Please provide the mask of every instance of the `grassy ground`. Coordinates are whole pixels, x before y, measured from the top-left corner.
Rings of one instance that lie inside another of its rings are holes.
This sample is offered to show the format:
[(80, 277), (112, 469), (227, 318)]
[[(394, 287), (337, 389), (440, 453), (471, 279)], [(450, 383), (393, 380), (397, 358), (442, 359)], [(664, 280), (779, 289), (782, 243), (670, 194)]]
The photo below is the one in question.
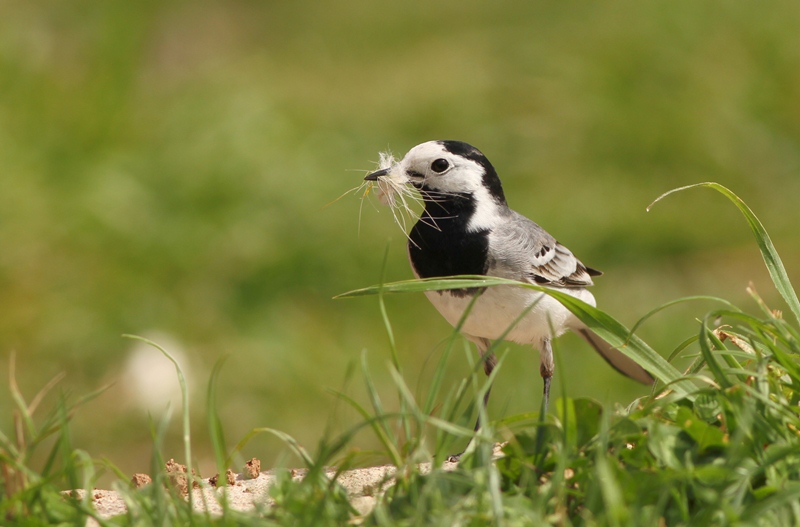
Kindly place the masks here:
[[(800, 6), (791, 0), (768, 4), (624, 1), (608, 6), (545, 2), (406, 2), (394, 5), (371, 1), (213, 2), (78, 0), (70, 2), (0, 2), (0, 378), (8, 378), (9, 355), (16, 352), (16, 382), (28, 401), (55, 375), (66, 374), (51, 394), (84, 394), (110, 385), (72, 418), (71, 444), (130, 473), (149, 470), (152, 446), (149, 423), (181, 405), (171, 364), (155, 350), (120, 335), (139, 334), (160, 343), (182, 360), (192, 401), (193, 452), (204, 474), (215, 471), (214, 448), (205, 430), (202, 400), (205, 384), (220, 357), (229, 356), (219, 378), (219, 412), (230, 438), (244, 437), (253, 427), (273, 427), (310, 446), (330, 431), (343, 434), (363, 418), (328, 390), (335, 389), (363, 402), (368, 395), (357, 373), (362, 350), (366, 349), (375, 385), (390, 412), (399, 410), (377, 300), (331, 300), (334, 295), (369, 284), (410, 278), (401, 234), (385, 211), (350, 196), (325, 207), (354, 186), (387, 146), (399, 155), (424, 139), (464, 139), (483, 150), (500, 171), (511, 206), (542, 224), (588, 264), (606, 272), (593, 291), (603, 309), (629, 326), (653, 308), (685, 295), (711, 295), (752, 307), (746, 288), (751, 280), (771, 306), (782, 303), (737, 213), (722, 200), (691, 192), (645, 213), (647, 204), (668, 188), (711, 179), (739, 192), (762, 218), (788, 263), (800, 260), (795, 198), (800, 194)], [(386, 301), (404, 377), (416, 398), (424, 401), (451, 328), (420, 295), (396, 295)], [(565, 337), (559, 346), (572, 375), (555, 380), (554, 392), (598, 400), (610, 408), (648, 393), (610, 370), (578, 339)], [(522, 347), (510, 346), (489, 407), (493, 419), (537, 409), (540, 392), (536, 357)], [(671, 306), (637, 331), (663, 357), (698, 330), (697, 315), (718, 306), (709, 300)], [(273, 465), (287, 452), (274, 437), (258, 436), (243, 451)], [(460, 348), (447, 361), (444, 389), (455, 389), (471, 369)], [(163, 432), (164, 452), (181, 452), (183, 431), (177, 418)], [(364, 433), (353, 440), (363, 450), (383, 449), (376, 437)], [(0, 389), (0, 416), (11, 416), (16, 401)], [(30, 466), (45, 466), (46, 453)]]
[[(612, 317), (565, 295), (557, 297), (599, 334), (622, 349), (660, 380), (651, 395), (614, 408), (587, 398), (559, 398), (552, 413), (517, 415), (493, 421), (482, 415), (484, 427), (475, 435), (471, 428), (475, 405), (488, 385), (481, 377), (479, 363), (455, 391), (442, 388), (447, 355), (458, 350), (457, 338), (447, 345), (426, 397), (415, 398), (402, 375), (395, 349), (391, 373), (400, 411), (387, 411), (364, 357), (361, 374), (369, 398), (366, 402), (338, 395), (362, 416), (362, 422), (341, 434), (327, 433), (313, 450), (303, 448), (291, 436), (273, 429), (255, 430), (232, 450), (227, 446), (219, 409), (219, 363), (207, 389), (206, 422), (221, 474), (252, 436), (265, 433), (278, 436), (310, 472), (301, 483), (287, 476), (269, 493), (275, 504), (256, 513), (242, 514), (227, 510), (219, 518), (191, 513), (191, 503), (171, 490), (161, 456), (166, 422), (153, 423), (153, 484), (134, 492), (123, 479), (116, 487), (124, 494), (129, 513), (109, 520), (97, 519), (103, 525), (341, 525), (354, 521), (367, 525), (588, 525), (596, 526), (761, 525), (794, 525), (800, 522), (800, 313), (800, 303), (766, 231), (747, 206), (725, 188), (710, 184), (739, 208), (754, 235), (775, 287), (789, 309), (785, 314), (767, 307), (754, 290), (750, 293), (759, 310), (753, 315), (721, 300), (721, 307), (700, 316), (701, 326), (669, 357), (685, 356), (692, 364), (683, 374)], [(11, 434), (0, 435), (0, 469), (2, 488), (0, 511), (9, 525), (79, 525), (92, 515), (90, 491), (83, 500), (58, 493), (62, 487), (93, 489), (100, 469), (115, 470), (109, 461), (99, 461), (71, 444), (69, 419), (89, 397), (73, 402), (60, 398), (49, 412), (40, 411), (42, 396), (26, 402), (12, 380), (11, 391), (16, 403)], [(323, 477), (326, 466), (353, 467), (370, 457), (353, 446), (355, 436), (372, 433), (386, 456), (400, 469), (395, 483), (366, 517), (357, 517), (341, 487)], [(463, 286), (442, 281), (390, 283), (352, 292), (347, 295), (384, 294)], [(435, 467), (468, 438), (473, 439), (457, 470), (420, 473), (416, 464), (432, 460)], [(193, 461), (188, 408), (189, 394), (184, 385), (183, 444), (189, 472)], [(31, 466), (31, 454), (40, 448), (49, 452), (42, 468)], [(502, 459), (492, 462), (492, 446), (499, 440), (507, 441)], [(182, 385), (184, 374), (175, 362)], [(471, 285), (492, 285), (484, 280)]]

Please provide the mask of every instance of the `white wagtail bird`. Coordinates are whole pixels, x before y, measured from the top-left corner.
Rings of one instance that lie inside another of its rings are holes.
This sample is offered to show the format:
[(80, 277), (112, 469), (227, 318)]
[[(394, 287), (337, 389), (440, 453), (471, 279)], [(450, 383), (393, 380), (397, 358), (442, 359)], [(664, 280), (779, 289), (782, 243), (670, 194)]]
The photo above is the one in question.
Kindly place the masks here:
[[(382, 159), (382, 165), (390, 165), (366, 175), (365, 180), (377, 182), (383, 191), (395, 192), (410, 185), (418, 190), (424, 202), (424, 211), (408, 235), (408, 255), (413, 272), (417, 278), (449, 277), (459, 275), (483, 275), (511, 279), (560, 290), (594, 306), (596, 300), (586, 288), (593, 285), (592, 278), (602, 273), (584, 265), (564, 246), (537, 224), (508, 207), (499, 177), (489, 160), (475, 147), (460, 141), (430, 141), (414, 147), (398, 162)], [(598, 336), (556, 300), (542, 292), (514, 286), (496, 286), (478, 290), (426, 291), (429, 300), (451, 325), (456, 326), (472, 302), (474, 295), (478, 295), (461, 327), (461, 332), (476, 344), (482, 356), (485, 374), (490, 375), (497, 362), (495, 356), (489, 352), (491, 341), (498, 339), (508, 330), (505, 339), (522, 344), (532, 345), (539, 353), (545, 411), (548, 405), (550, 385), (554, 370), (551, 340), (569, 330), (578, 333), (613, 367), (626, 376), (646, 384), (651, 384), (655, 381), (647, 371)], [(483, 401), (485, 407), (490, 394), (488, 390)], [(526, 314), (514, 324), (515, 320), (526, 310)]]

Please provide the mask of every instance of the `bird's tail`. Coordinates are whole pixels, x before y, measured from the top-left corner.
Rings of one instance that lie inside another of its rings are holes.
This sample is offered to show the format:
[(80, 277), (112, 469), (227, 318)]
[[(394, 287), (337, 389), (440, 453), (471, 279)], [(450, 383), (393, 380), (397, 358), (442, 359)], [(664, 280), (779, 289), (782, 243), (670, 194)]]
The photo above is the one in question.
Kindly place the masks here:
[(583, 326), (574, 329), (574, 331), (590, 344), (608, 363), (618, 371), (630, 378), (645, 384), (651, 385), (656, 381), (647, 371), (631, 359), (617, 349), (601, 338), (587, 327)]

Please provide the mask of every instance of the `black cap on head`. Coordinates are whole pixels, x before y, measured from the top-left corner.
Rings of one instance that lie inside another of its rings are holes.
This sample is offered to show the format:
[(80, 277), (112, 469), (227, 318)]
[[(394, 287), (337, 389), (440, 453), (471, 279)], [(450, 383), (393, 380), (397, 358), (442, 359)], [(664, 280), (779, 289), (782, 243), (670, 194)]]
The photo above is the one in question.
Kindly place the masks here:
[(497, 173), (493, 166), (482, 152), (475, 147), (465, 142), (452, 140), (438, 141), (445, 149), (451, 153), (465, 158), (475, 162), (483, 168), (485, 173), (483, 180), (484, 185), (495, 199), (501, 202), (505, 203), (505, 198), (501, 182)]

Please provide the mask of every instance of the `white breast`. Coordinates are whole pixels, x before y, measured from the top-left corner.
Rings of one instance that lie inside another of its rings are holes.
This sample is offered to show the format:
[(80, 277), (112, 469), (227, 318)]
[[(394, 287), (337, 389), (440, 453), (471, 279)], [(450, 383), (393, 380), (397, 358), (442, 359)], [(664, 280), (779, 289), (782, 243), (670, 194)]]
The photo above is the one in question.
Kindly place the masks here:
[[(498, 286), (487, 288), (478, 298), (462, 327), (462, 332), (470, 336), (492, 339), (498, 339), (527, 307), (533, 305), (528, 313), (506, 335), (505, 340), (537, 346), (546, 337), (555, 338), (570, 328), (576, 320), (570, 311), (563, 307), (558, 301), (543, 293), (515, 286)], [(447, 291), (430, 291), (425, 294), (431, 302), (451, 325), (457, 325), (471, 301), (471, 296), (459, 297)], [(594, 296), (586, 289), (560, 289), (590, 304), (595, 305)]]

